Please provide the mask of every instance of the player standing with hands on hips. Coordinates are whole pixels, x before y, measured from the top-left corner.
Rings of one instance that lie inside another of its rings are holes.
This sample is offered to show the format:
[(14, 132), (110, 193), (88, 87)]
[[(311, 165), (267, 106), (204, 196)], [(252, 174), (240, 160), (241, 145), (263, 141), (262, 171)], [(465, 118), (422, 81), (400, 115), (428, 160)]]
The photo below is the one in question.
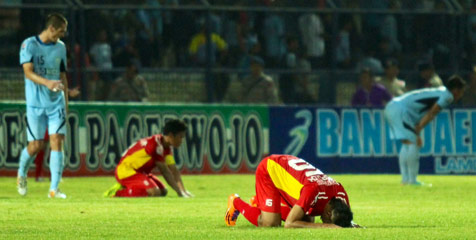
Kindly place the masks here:
[(23, 41), (20, 51), (20, 64), (23, 68), (25, 79), (25, 90), (27, 113), (27, 135), (28, 145), (22, 150), (19, 162), (17, 185), (19, 194), (23, 196), (27, 194), (27, 174), (29, 166), (32, 161), (45, 144), (43, 138), (47, 128), (50, 140), (49, 139), (51, 150), (50, 161), (51, 183), (48, 195), (49, 198), (66, 198), (66, 195), (57, 188), (60, 181), (63, 169), (63, 157), (62, 146), (66, 130), (66, 109), (68, 98), (66, 71), (66, 66), (67, 62), (65, 44), (59, 39), (65, 36), (68, 22), (64, 16), (58, 13), (54, 13), (47, 16), (45, 23), (45, 28), (39, 35), (30, 37)]

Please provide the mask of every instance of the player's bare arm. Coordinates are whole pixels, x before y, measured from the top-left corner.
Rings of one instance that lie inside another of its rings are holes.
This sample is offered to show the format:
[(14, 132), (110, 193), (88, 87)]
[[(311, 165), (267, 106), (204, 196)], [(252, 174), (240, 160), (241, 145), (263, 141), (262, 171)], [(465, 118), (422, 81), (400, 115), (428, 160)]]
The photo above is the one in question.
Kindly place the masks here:
[(181, 175), (178, 169), (175, 164), (170, 164), (172, 165), (168, 165), (168, 167), (170, 171), (174, 177), (180, 190), (184, 196), (186, 195), (189, 197), (193, 197), (193, 195), (188, 191), (186, 189), (182, 180)]
[(303, 221), (305, 214), (304, 210), (299, 206), (298, 205), (294, 205), (289, 214), (285, 222), (284, 228), (289, 228), (341, 228), (340, 227), (334, 224), (322, 223), (316, 223)]
[(415, 131), (418, 136), (420, 132), (429, 122), (430, 122), (435, 118), (437, 114), (441, 111), (441, 107), (437, 104), (435, 103), (431, 108), (426, 114), (415, 127)]
[(177, 192), (178, 196), (183, 196), (182, 192), (177, 184), (174, 177), (165, 163), (161, 162), (157, 162), (156, 166), (157, 166), (159, 170), (169, 185), (170, 186)]
[(63, 90), (64, 87), (61, 81), (50, 80), (42, 77), (36, 73), (34, 71), (34, 67), (33, 63), (25, 63), (21, 66), (23, 66), (23, 70), (26, 77), (27, 78), (34, 82), (45, 86), (49, 89), (53, 91), (53, 89), (62, 90)]

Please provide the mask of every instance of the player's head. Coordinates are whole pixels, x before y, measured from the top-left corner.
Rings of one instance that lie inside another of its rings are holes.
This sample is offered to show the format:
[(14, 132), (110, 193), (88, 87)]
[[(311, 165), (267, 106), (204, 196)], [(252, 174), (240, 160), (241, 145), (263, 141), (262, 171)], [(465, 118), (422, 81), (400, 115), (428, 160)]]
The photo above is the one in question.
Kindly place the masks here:
[(64, 37), (66, 33), (67, 29), (67, 25), (68, 23), (66, 19), (62, 14), (56, 13), (51, 13), (53, 14), (49, 14), (46, 18), (45, 25), (45, 30), (48, 34), (48, 37), (50, 41), (55, 42), (60, 38)]
[(332, 223), (339, 226), (344, 227), (351, 227), (351, 223), (353, 218), (353, 214), (348, 205), (342, 200), (338, 198), (334, 198), (329, 201), (327, 205), (325, 206), (324, 211), (321, 217), (323, 223)]
[(457, 75), (452, 75), (448, 80), (446, 84), (446, 88), (453, 94), (454, 102), (457, 102), (463, 95), (466, 88), (466, 83), (461, 77)]
[(164, 127), (163, 129), (163, 133), (170, 145), (171, 145), (176, 148), (180, 147), (181, 144), (187, 130), (187, 126), (185, 122), (182, 121), (177, 119), (173, 119), (166, 122)]

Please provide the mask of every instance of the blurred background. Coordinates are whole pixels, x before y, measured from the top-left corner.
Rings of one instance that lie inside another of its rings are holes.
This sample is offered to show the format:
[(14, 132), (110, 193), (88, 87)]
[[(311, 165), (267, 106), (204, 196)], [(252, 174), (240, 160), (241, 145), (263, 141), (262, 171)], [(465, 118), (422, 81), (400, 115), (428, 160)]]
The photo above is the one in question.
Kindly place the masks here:
[[(458, 73), (471, 83), (471, 92), (476, 92), (475, 64), (476, 60), (476, 0), (314, 0), (304, 1), (282, 0), (139, 0), (135, 1), (119, 0), (0, 0), (0, 100), (24, 100), (23, 74), (19, 64), (19, 46), (24, 39), (41, 32), (44, 17), (53, 11), (63, 13), (69, 21), (68, 34), (63, 40), (67, 44), (70, 86), (80, 86), (81, 92), (80, 101), (144, 101), (158, 103), (178, 102), (219, 103), (255, 103), (296, 105), (313, 105), (320, 104), (338, 106), (359, 105), (378, 106), (382, 103), (360, 102), (355, 95), (359, 88), (370, 88), (375, 84), (381, 84), (394, 96), (413, 89), (441, 85), (448, 76)], [(475, 97), (466, 97), (459, 105), (476, 106)]]

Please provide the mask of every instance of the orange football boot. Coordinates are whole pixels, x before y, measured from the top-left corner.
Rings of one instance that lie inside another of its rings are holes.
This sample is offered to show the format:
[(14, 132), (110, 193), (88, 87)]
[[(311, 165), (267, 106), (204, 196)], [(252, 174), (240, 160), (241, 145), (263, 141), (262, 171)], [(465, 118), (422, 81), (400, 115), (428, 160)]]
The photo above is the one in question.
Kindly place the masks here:
[(225, 217), (225, 222), (227, 226), (235, 226), (236, 224), (237, 219), (240, 213), (239, 210), (238, 210), (235, 208), (233, 203), (236, 198), (240, 198), (238, 194), (231, 194), (228, 198), (228, 206)]

